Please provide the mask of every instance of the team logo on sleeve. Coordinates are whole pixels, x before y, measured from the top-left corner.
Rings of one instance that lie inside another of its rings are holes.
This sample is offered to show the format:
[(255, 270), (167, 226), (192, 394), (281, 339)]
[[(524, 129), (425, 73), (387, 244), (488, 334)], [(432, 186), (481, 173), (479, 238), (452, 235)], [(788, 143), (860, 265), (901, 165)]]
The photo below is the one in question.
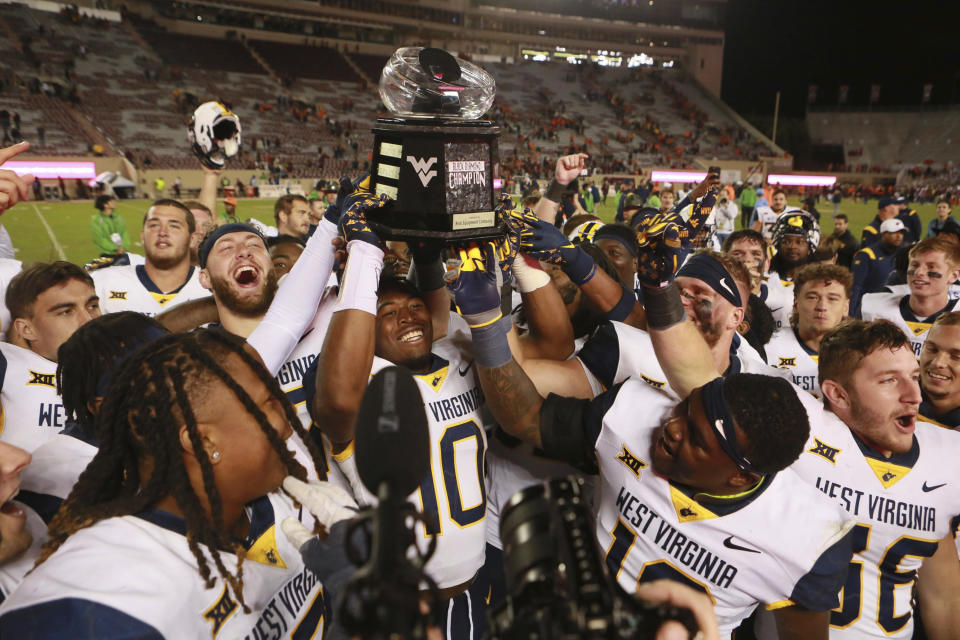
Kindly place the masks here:
[(779, 357), (779, 362), (778, 367), (781, 368), (796, 367), (797, 365), (796, 361), (796, 357)]
[(47, 386), (56, 389), (55, 374), (49, 373), (42, 373), (31, 370), (29, 370), (30, 378), (27, 385)]
[(841, 450), (831, 446), (823, 442), (819, 439), (815, 437), (815, 446), (807, 451), (809, 452), (822, 457), (835, 465), (836, 461), (835, 459), (837, 455)]
[(237, 610), (237, 604), (230, 597), (226, 587), (224, 587), (223, 593), (216, 603), (209, 608), (202, 616), (213, 624), (212, 635), (215, 637), (229, 617)]
[(637, 478), (639, 478), (643, 469), (647, 467), (648, 465), (637, 458), (627, 449), (625, 445), (622, 445), (622, 452), (617, 456), (617, 460), (621, 461), (626, 467), (630, 469)]
[(109, 299), (112, 300), (116, 299), (117, 300), (126, 300), (128, 291), (119, 291), (111, 290), (109, 293)]

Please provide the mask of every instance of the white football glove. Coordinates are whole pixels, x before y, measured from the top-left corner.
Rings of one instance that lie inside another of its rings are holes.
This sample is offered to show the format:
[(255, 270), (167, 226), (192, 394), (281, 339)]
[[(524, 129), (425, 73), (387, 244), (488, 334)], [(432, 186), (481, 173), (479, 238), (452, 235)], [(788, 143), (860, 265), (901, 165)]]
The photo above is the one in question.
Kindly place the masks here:
[[(356, 515), (357, 505), (353, 497), (341, 488), (324, 481), (306, 483), (288, 475), (284, 480), (282, 486), (287, 493), (309, 510), (312, 515), (328, 530), (337, 522), (352, 518)], [(287, 517), (280, 526), (290, 542), (298, 549), (306, 542), (313, 537), (312, 533), (295, 518)]]

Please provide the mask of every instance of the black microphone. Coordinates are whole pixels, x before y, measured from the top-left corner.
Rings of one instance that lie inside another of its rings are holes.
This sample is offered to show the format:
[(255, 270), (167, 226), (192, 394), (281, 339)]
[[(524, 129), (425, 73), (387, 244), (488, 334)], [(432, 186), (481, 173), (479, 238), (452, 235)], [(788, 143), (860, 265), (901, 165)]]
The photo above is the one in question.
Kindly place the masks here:
[[(391, 366), (378, 372), (367, 387), (356, 422), (354, 449), (359, 476), (366, 488), (378, 498), (378, 506), (361, 514), (347, 535), (347, 555), (359, 568), (345, 587), (339, 611), (344, 629), (352, 636), (367, 638), (425, 638), (426, 618), (418, 609), (421, 584), (436, 587), (423, 570), (435, 548), (436, 540), (431, 538), (427, 550), (417, 547), (413, 526), (425, 520), (407, 500), (430, 472), (430, 448), (428, 424), (422, 397), (411, 373), (403, 367)], [(364, 540), (360, 545), (368, 548), (368, 554), (357, 550), (357, 539)]]
[(393, 365), (378, 372), (368, 385), (357, 418), (354, 441), (357, 468), (361, 481), (371, 493), (379, 497), (385, 483), (388, 487), (391, 497), (403, 500), (416, 489), (430, 470), (430, 452), (428, 424), (424, 406), (417, 384), (409, 370)]

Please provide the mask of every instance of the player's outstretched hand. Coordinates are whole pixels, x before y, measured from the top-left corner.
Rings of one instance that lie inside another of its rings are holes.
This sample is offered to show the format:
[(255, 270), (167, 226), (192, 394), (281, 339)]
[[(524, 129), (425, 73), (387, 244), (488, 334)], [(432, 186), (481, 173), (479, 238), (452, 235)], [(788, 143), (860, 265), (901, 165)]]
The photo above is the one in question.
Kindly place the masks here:
[(485, 242), (480, 245), (473, 243), (458, 250), (459, 259), (448, 261), (449, 269), (444, 277), (449, 287), (454, 294), (458, 310), (472, 329), (489, 325), (502, 318), (501, 307), (500, 290), (503, 283), (503, 275), (497, 263), (495, 244), (491, 242)]
[(367, 172), (355, 180), (349, 180), (351, 179), (343, 175), (339, 180), (339, 186), (336, 200), (326, 208), (323, 218), (338, 226), (346, 198), (351, 195), (358, 192), (368, 192), (370, 177)]
[(526, 227), (524, 219), (513, 214), (517, 207), (509, 195), (503, 193), (496, 211), (497, 219), (503, 221), (506, 228), (506, 236), (495, 243), (497, 260), (500, 268), (503, 273), (504, 281), (508, 281), (512, 276), (511, 268), (520, 249), (522, 234)]
[[(283, 482), (283, 489), (292, 497), (310, 511), (319, 523), (329, 530), (337, 522), (356, 516), (357, 505), (353, 498), (341, 488), (326, 481), (318, 481), (306, 483), (291, 476), (287, 476)], [(289, 517), (282, 522), (281, 527), (290, 542), (298, 549), (314, 535), (295, 518)]]
[[(651, 604), (665, 604), (689, 610), (693, 615), (700, 630), (692, 640), (719, 640), (719, 631), (712, 603), (706, 595), (682, 583), (666, 579), (638, 584), (635, 592), (638, 599)], [(691, 637), (684, 626), (678, 622), (666, 622), (657, 632), (656, 640), (691, 640)]]
[(588, 155), (584, 153), (580, 153), (560, 157), (557, 162), (555, 177), (557, 182), (563, 185), (567, 185), (579, 176), (583, 170), (587, 168), (587, 161)]
[(512, 214), (524, 222), (526, 227), (521, 234), (521, 251), (539, 260), (559, 266), (575, 284), (582, 285), (591, 279), (597, 270), (597, 265), (589, 255), (565, 236), (554, 225), (539, 218), (528, 208)]
[(378, 196), (362, 190), (358, 190), (344, 199), (343, 208), (340, 220), (340, 225), (342, 233), (348, 242), (358, 240), (382, 248), (383, 243), (366, 221), (368, 213), (382, 207), (391, 200), (385, 193)]
[[(22, 176), (17, 175), (14, 171), (0, 168), (0, 214), (12, 207), (19, 202), (29, 200), (29, 187), (35, 181), (35, 177), (29, 174)], [(0, 150), (0, 166), (21, 153), (29, 150), (29, 143), (25, 141)]]
[(680, 228), (673, 220), (663, 221), (660, 216), (651, 216), (643, 221), (638, 229), (638, 239), (640, 246), (637, 274), (641, 285), (648, 288), (661, 288), (668, 285), (679, 267), (679, 260), (681, 249)]

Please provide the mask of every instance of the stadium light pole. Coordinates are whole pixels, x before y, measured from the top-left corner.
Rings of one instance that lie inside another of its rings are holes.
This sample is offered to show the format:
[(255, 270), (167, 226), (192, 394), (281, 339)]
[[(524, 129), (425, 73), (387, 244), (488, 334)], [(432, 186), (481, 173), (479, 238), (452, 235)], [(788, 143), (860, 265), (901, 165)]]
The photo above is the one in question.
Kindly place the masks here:
[(774, 145), (776, 144), (777, 131), (778, 123), (778, 119), (780, 99), (780, 91), (776, 91), (775, 106), (774, 112), (772, 134), (771, 138)]

